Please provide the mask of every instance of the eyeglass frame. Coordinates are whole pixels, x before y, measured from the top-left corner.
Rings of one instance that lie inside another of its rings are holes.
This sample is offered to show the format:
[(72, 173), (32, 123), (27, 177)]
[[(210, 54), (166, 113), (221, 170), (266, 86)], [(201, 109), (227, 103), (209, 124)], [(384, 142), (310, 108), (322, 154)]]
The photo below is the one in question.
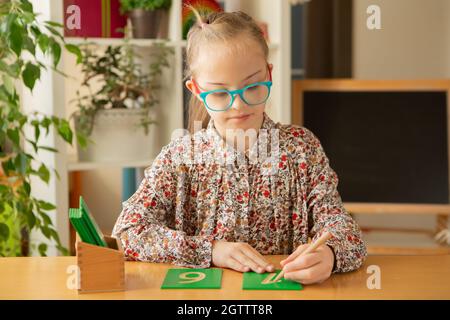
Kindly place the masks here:
[[(191, 76), (191, 81), (192, 81), (197, 91), (201, 93), (199, 95), (202, 100), (205, 106), (209, 110), (215, 112), (223, 112), (229, 110), (233, 104), (235, 100), (236, 95), (239, 95), (243, 102), (250, 106), (258, 105), (266, 102), (270, 96), (272, 83), (272, 74), (269, 65), (267, 65), (269, 73), (269, 81), (257, 82), (248, 85), (240, 89), (230, 91), (226, 89), (218, 89), (207, 91), (201, 92), (199, 87), (195, 80)], [(243, 95), (245, 90), (256, 85), (264, 85), (268, 88), (268, 92), (267, 97), (264, 101), (257, 104), (249, 104), (246, 100)], [(231, 100), (229, 104), (225, 109), (221, 110), (212, 109), (208, 105), (206, 101), (206, 97), (210, 94), (216, 92), (226, 92), (231, 96)]]

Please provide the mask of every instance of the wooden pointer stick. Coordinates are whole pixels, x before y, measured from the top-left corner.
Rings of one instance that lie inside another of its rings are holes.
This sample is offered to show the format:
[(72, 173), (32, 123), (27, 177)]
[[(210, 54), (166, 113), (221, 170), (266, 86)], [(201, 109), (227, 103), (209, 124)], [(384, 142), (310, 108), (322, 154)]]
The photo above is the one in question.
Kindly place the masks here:
[[(313, 243), (305, 250), (301, 253), (300, 254), (299, 256), (305, 255), (312, 252), (322, 245), (332, 237), (331, 233), (330, 233), (327, 231), (324, 233)], [(284, 275), (284, 271), (282, 269), (281, 271), (273, 281), (274, 282), (276, 282), (281, 279)]]

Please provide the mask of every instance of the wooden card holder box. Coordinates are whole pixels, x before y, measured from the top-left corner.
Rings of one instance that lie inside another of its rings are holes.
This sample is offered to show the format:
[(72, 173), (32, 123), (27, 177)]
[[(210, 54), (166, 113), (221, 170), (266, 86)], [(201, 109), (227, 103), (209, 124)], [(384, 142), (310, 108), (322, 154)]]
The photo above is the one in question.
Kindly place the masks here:
[(79, 270), (79, 293), (105, 292), (118, 291), (123, 291), (125, 287), (124, 256), (120, 243), (114, 238), (105, 236), (108, 247), (102, 247), (93, 245), (83, 242), (77, 237), (76, 249), (77, 263)]

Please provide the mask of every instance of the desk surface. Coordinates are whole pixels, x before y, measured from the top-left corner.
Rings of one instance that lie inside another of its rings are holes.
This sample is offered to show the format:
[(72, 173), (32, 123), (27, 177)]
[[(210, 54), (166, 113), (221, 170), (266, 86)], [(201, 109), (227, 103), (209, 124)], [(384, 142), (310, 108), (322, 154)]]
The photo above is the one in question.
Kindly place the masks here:
[[(241, 290), (242, 282), (242, 274), (225, 268), (222, 280), (222, 290), (161, 290), (160, 287), (167, 271), (173, 265), (136, 262), (125, 262), (126, 282), (126, 291), (122, 292), (87, 294), (78, 294), (76, 290), (69, 290), (66, 285), (69, 275), (66, 271), (70, 265), (76, 264), (76, 257), (47, 257), (0, 258), (0, 299), (270, 299), (407, 299), (450, 299), (450, 255), (439, 256), (370, 256), (362, 267), (358, 271), (342, 274), (336, 274), (321, 284), (305, 286), (302, 291), (266, 291), (247, 291)], [(381, 275), (381, 289), (368, 289), (366, 284), (369, 276), (366, 269), (371, 265), (376, 265), (380, 267)], [(284, 256), (269, 256), (268, 259), (275, 263), (279, 262)]]

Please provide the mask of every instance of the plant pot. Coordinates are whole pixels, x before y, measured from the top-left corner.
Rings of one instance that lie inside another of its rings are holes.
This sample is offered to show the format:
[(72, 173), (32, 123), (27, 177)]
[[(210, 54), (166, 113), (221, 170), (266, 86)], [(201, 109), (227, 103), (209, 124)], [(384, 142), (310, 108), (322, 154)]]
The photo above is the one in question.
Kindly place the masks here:
[(160, 9), (152, 11), (149, 10), (139, 9), (129, 11), (128, 15), (131, 21), (133, 38), (155, 38), (164, 39), (168, 37), (168, 11), (164, 9)]
[[(146, 135), (143, 127), (139, 125), (142, 118), (147, 114), (147, 110), (137, 109), (110, 109), (108, 110), (98, 110), (94, 118), (92, 133), (88, 138), (94, 142), (88, 144), (87, 149), (82, 149), (77, 143), (77, 148), (79, 161), (98, 162), (137, 161), (152, 159), (154, 155), (154, 149), (155, 141), (153, 125), (150, 125), (148, 134)], [(75, 116), (75, 128), (77, 128), (78, 116)]]

